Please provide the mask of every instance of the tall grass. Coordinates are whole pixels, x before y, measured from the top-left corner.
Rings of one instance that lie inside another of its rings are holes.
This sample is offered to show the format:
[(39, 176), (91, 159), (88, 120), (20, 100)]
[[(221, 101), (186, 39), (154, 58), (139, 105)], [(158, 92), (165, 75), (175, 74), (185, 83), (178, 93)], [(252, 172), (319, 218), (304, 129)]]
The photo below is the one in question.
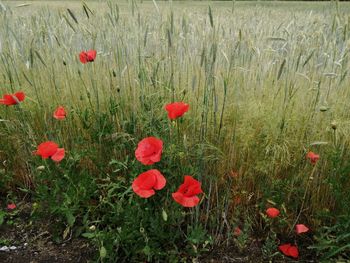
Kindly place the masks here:
[[(67, 149), (69, 158), (80, 160), (80, 165), (98, 177), (128, 175), (125, 171), (113, 173), (110, 162), (131, 162), (125, 156), (132, 151), (138, 140), (146, 136), (162, 136), (173, 155), (172, 174), (194, 173), (202, 182), (206, 193), (204, 201), (193, 216), (193, 222), (201, 221), (218, 244), (225, 239), (234, 224), (247, 220), (258, 230), (264, 227), (259, 212), (264, 211), (268, 202), (284, 207), (292, 228), (295, 220), (300, 217), (316, 228), (322, 223), (318, 214), (331, 211), (337, 214), (345, 213), (339, 201), (349, 188), (349, 179), (344, 178), (344, 168), (348, 167), (350, 130), (348, 102), (350, 98), (349, 81), (349, 5), (341, 3), (341, 9), (332, 3), (318, 5), (291, 4), (253, 3), (220, 3), (208, 5), (203, 4), (144, 2), (132, 1), (128, 3), (91, 3), (79, 5), (37, 8), (37, 3), (23, 7), (8, 7), (0, 12), (0, 90), (2, 94), (24, 90), (29, 98), (18, 108), (0, 107), (0, 132), (2, 140), (0, 154), (3, 172), (7, 177), (3, 191), (19, 186), (36, 189), (35, 166), (31, 153), (41, 141), (52, 139), (57, 141)], [(190, 111), (177, 127), (167, 121), (164, 106), (168, 102), (181, 100), (190, 104)], [(93, 48), (99, 52), (94, 63), (82, 66), (77, 57), (80, 51)], [(67, 121), (57, 123), (52, 118), (52, 111), (60, 104), (70, 110)], [(313, 171), (304, 156), (310, 150), (320, 153), (320, 161)], [(119, 145), (126, 141), (130, 143), (130, 148), (125, 149)], [(170, 140), (178, 129), (176, 143)], [(236, 197), (241, 198), (241, 204), (235, 204)], [(239, 177), (232, 177), (233, 172), (237, 172)]]

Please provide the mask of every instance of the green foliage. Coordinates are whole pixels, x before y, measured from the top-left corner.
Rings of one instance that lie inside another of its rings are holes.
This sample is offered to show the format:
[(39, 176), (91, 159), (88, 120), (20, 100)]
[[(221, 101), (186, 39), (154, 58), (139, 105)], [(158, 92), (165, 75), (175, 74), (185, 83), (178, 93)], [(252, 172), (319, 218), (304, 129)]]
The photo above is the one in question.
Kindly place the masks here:
[(350, 260), (350, 220), (349, 222), (350, 214), (350, 209), (349, 205), (350, 201), (350, 197), (348, 194), (344, 194), (349, 188), (349, 180), (350, 166), (348, 163), (344, 164), (341, 157), (342, 154), (341, 149), (336, 148), (330, 152), (329, 158), (332, 163), (332, 169), (330, 169), (330, 176), (326, 179), (326, 183), (329, 185), (335, 200), (335, 205), (333, 210), (320, 211), (318, 214), (318, 219), (324, 223), (317, 232), (316, 238), (316, 243), (311, 248), (316, 250), (319, 257), (325, 261), (335, 258), (341, 261), (346, 260)]
[[(325, 262), (333, 258), (343, 261), (350, 260), (350, 228), (349, 215), (342, 216), (338, 216), (336, 222), (329, 226), (325, 226), (319, 229), (318, 234), (316, 237), (316, 244), (310, 247), (311, 248), (316, 250), (319, 257), (321, 259)], [(333, 218), (330, 214), (329, 217), (333, 222)]]
[(277, 252), (276, 254), (278, 244), (276, 242), (277, 236), (276, 238), (276, 234), (277, 233), (271, 232), (264, 241), (264, 243), (262, 249), (262, 253), (264, 257), (264, 258), (271, 259), (275, 256), (276, 256)]

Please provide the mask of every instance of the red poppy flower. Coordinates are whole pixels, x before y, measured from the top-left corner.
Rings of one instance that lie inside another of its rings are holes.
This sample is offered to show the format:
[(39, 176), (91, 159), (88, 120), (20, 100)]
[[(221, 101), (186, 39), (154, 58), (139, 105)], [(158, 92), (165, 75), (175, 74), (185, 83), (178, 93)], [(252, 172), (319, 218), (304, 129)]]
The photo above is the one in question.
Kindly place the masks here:
[(7, 205), (7, 209), (10, 210), (14, 210), (16, 208), (16, 204), (12, 203), (11, 203)]
[(153, 169), (142, 173), (133, 181), (132, 186), (133, 191), (138, 195), (143, 198), (148, 198), (156, 193), (154, 190), (160, 190), (165, 187), (166, 181), (166, 180), (164, 176), (156, 169)]
[(234, 199), (234, 203), (235, 205), (239, 205), (240, 204), (242, 200), (240, 196), (236, 196)]
[(319, 159), (320, 157), (319, 155), (314, 153), (314, 152), (311, 151), (307, 153), (306, 158), (310, 160), (311, 164), (315, 165)]
[(25, 94), (22, 92), (16, 92), (18, 93), (10, 94), (5, 94), (1, 100), (0, 98), (0, 104), (7, 105), (7, 106), (14, 105), (18, 104), (18, 103), (23, 101), (25, 98)]
[(65, 111), (64, 107), (60, 106), (54, 111), (53, 117), (56, 119), (61, 120), (65, 119), (66, 115), (66, 111)]
[(177, 118), (182, 116), (184, 113), (188, 111), (189, 107), (189, 105), (185, 103), (181, 102), (173, 102), (175, 103), (167, 104), (165, 107), (165, 108), (168, 113), (168, 115), (169, 119), (173, 120)]
[(175, 201), (185, 207), (192, 207), (196, 206), (199, 202), (200, 200), (198, 196), (197, 195), (203, 192), (201, 188), (201, 183), (194, 179), (193, 177), (186, 175), (184, 179), (184, 183), (178, 188), (177, 192), (173, 193), (172, 196)]
[(58, 162), (59, 162), (64, 158), (65, 152), (64, 148), (58, 148), (58, 145), (55, 143), (51, 141), (46, 141), (48, 142), (41, 143), (38, 147), (37, 152), (36, 150), (35, 154), (40, 156), (44, 159), (51, 158), (53, 161)]
[(239, 174), (237, 171), (233, 171), (233, 169), (230, 173), (230, 176), (234, 178), (238, 178)]
[(289, 256), (294, 258), (298, 258), (299, 254), (298, 248), (296, 246), (292, 246), (289, 242), (288, 244), (285, 244), (281, 245), (278, 247), (279, 249), (284, 255)]
[(90, 50), (88, 51), (83, 51), (79, 54), (79, 58), (81, 62), (81, 63), (85, 64), (89, 62), (93, 62), (95, 60), (97, 52), (95, 51), (97, 50)]
[(267, 216), (271, 218), (275, 218), (275, 217), (279, 216), (280, 212), (278, 209), (274, 208), (268, 208), (266, 211)]
[(234, 230), (234, 236), (238, 236), (237, 237), (241, 235), (242, 234), (242, 230), (238, 227), (237, 226)]
[(145, 165), (151, 165), (155, 163), (160, 161), (163, 147), (163, 141), (154, 137), (147, 137), (140, 141), (136, 150), (135, 151), (135, 156), (138, 161)]
[(305, 233), (309, 231), (309, 228), (307, 227), (303, 224), (298, 224), (295, 226), (295, 230), (297, 234), (300, 234)]

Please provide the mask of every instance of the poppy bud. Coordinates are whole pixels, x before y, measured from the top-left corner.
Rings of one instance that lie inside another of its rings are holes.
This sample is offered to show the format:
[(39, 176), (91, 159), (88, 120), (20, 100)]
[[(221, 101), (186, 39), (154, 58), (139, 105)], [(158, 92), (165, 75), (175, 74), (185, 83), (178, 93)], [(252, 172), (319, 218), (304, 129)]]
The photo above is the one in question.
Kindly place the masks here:
[(319, 108), (321, 112), (325, 112), (330, 108), (326, 106), (322, 106)]
[(38, 166), (37, 169), (39, 171), (43, 171), (45, 168), (45, 166), (41, 165), (43, 166)]
[(167, 222), (168, 216), (165, 210), (163, 208), (162, 210), (162, 217), (165, 222), (166, 220)]
[(335, 130), (337, 129), (337, 122), (336, 121), (332, 121), (331, 124), (332, 129)]
[(38, 203), (34, 202), (32, 206), (33, 206), (33, 209), (37, 209), (39, 207)]

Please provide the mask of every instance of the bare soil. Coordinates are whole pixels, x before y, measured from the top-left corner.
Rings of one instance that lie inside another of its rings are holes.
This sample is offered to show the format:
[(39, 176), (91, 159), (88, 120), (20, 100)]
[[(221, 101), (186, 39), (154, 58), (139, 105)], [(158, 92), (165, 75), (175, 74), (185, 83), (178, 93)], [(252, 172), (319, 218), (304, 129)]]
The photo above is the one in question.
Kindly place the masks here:
[(93, 262), (96, 249), (84, 239), (78, 238), (70, 238), (66, 241), (59, 243), (54, 242), (52, 234), (49, 233), (50, 223), (48, 222), (31, 222), (29, 218), (30, 205), (28, 205), (28, 209), (22, 207), (21, 211), (13, 218), (13, 223), (0, 226), (0, 247), (7, 246), (15, 246), (16, 250), (4, 251), (0, 251), (0, 263), (63, 263), (80, 263)]

